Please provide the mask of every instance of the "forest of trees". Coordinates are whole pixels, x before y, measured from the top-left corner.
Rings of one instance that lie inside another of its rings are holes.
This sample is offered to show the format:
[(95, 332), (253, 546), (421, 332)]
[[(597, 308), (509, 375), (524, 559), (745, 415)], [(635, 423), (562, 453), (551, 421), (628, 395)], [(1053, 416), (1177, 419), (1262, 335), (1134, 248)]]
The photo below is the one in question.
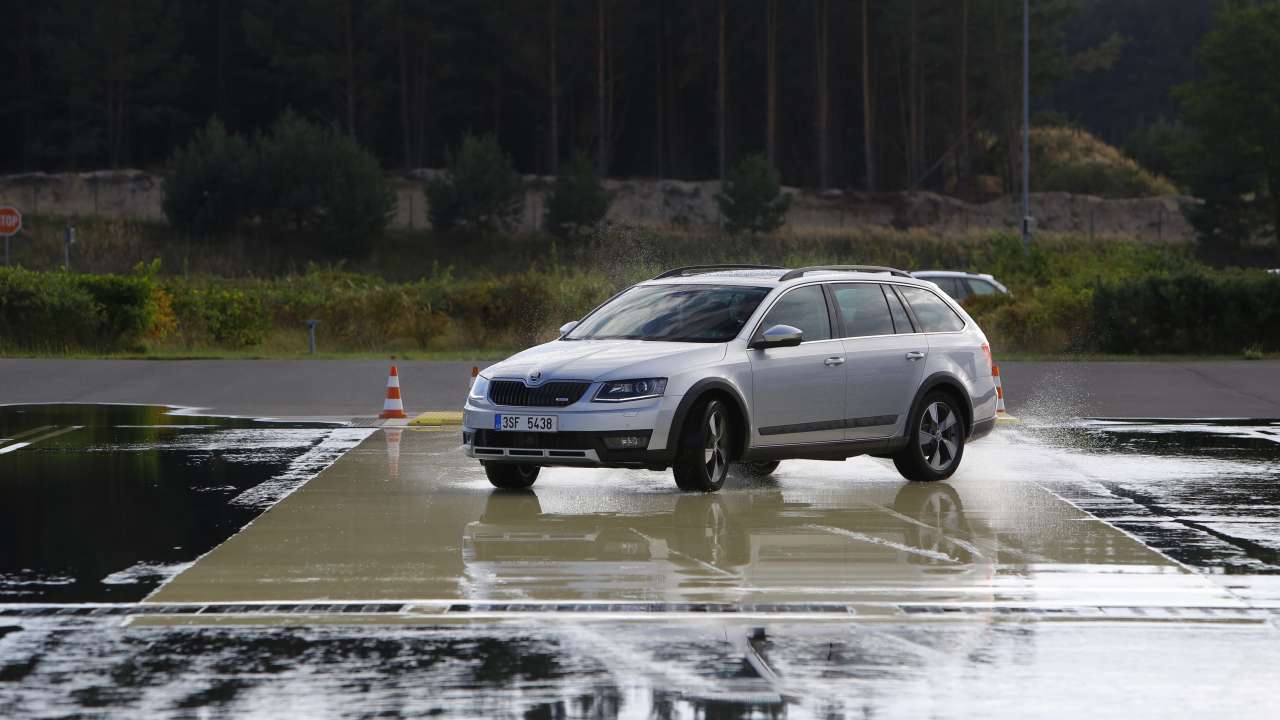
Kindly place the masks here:
[[(764, 153), (790, 185), (888, 190), (923, 188), (960, 193), (977, 174), (998, 177), (1007, 191), (1016, 185), (1021, 82), (1022, 0), (49, 0), (0, 0), (8, 31), (0, 50), (0, 172), (160, 166), (215, 115), (230, 131), (249, 136), (267, 129), (286, 109), (339, 129), (373, 150), (387, 169), (438, 166), (467, 133), (494, 134), (521, 172), (553, 173), (577, 151), (588, 151), (601, 174), (692, 179), (721, 177), (747, 154)], [(1218, 0), (1031, 0), (1035, 111), (1057, 113), (1121, 145), (1131, 133), (1177, 114), (1170, 88), (1194, 78), (1193, 50), (1208, 31)]]

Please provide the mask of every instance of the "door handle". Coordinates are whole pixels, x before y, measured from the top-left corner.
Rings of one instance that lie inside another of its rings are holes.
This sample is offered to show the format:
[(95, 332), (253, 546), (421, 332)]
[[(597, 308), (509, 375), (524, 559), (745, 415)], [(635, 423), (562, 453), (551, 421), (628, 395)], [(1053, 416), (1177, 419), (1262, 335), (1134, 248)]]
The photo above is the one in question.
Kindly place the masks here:
[(913, 351), (906, 353), (906, 359), (912, 361), (916, 361), (925, 358), (926, 354), (920, 351)]
[(827, 366), (839, 366), (845, 364), (845, 358), (838, 356), (834, 356), (826, 359), (823, 363)]

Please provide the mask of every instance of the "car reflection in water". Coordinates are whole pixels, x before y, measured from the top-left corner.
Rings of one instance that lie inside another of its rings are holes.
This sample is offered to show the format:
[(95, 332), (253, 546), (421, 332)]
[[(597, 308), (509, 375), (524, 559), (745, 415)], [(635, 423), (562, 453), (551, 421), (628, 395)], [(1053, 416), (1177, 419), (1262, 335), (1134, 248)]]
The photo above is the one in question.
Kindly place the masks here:
[(975, 599), (994, 576), (996, 534), (978, 519), (966, 516), (959, 493), (947, 483), (874, 483), (830, 493), (797, 494), (768, 486), (718, 494), (647, 497), (645, 509), (583, 512), (577, 498), (563, 510), (545, 509), (536, 491), (496, 491), (489, 496), (483, 516), (465, 527), (462, 550), (470, 596), (477, 599), (566, 600), (731, 603), (831, 603), (915, 601), (934, 599)]

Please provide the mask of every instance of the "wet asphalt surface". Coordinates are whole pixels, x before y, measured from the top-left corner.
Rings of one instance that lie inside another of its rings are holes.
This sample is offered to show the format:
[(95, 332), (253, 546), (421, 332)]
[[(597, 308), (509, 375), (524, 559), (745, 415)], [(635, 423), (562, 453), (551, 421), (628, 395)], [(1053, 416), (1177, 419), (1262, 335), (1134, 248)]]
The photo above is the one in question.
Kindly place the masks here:
[(390, 431), (170, 415), (155, 407), (0, 408), (0, 593), (0, 717), (136, 716), (373, 717), (880, 717), (1277, 717), (1280, 708), (1280, 422), (1024, 420), (969, 448), (962, 469), (946, 484), (908, 485), (883, 461), (786, 462), (773, 479), (734, 478), (717, 496), (678, 495), (666, 473), (548, 469), (530, 493), (494, 493), (451, 432)]

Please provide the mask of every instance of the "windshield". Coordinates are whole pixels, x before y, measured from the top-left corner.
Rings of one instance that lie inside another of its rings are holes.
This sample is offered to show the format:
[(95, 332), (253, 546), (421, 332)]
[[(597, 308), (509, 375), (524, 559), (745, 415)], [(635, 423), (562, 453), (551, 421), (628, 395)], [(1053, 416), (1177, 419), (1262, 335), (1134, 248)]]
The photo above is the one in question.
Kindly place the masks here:
[(694, 285), (653, 285), (631, 287), (595, 311), (563, 339), (570, 340), (632, 339), (653, 341), (718, 343), (734, 338), (770, 290), (762, 287)]

